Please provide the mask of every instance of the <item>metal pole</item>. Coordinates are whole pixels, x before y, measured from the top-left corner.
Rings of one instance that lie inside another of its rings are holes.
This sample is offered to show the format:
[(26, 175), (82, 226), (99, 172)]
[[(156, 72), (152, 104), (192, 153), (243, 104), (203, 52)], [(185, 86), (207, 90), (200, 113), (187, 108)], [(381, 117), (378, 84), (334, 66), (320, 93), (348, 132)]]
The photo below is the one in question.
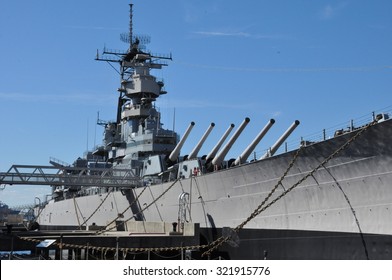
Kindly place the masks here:
[(9, 260), (13, 259), (12, 258), (14, 246), (14, 236), (12, 233), (11, 242), (11, 250), (9, 256)]
[(116, 260), (120, 259), (119, 258), (119, 237), (116, 237)]
[(63, 244), (62, 246), (63, 240), (63, 234), (61, 234), (60, 237), (59, 252), (59, 259), (62, 260), (62, 252)]

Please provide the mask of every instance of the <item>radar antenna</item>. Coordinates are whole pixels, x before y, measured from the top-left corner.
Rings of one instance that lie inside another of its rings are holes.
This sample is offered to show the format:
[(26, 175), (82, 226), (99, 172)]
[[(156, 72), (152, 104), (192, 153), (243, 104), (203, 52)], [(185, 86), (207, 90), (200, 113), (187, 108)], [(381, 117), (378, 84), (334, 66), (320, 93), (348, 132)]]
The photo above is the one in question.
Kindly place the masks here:
[(124, 42), (129, 44), (129, 50), (127, 51), (130, 51), (135, 43), (138, 43), (140, 49), (145, 49), (145, 45), (149, 44), (150, 42), (150, 36), (146, 35), (134, 35), (133, 32), (133, 3), (129, 4), (130, 8), (130, 12), (129, 13), (130, 17), (129, 24), (129, 32), (127, 33), (125, 32), (120, 34), (120, 40)]

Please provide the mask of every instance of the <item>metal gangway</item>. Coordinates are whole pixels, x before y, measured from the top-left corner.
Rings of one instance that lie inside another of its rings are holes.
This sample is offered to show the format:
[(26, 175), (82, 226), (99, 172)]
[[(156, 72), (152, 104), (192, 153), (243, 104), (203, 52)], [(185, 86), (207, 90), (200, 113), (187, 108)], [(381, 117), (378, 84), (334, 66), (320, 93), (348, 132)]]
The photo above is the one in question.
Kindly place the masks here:
[(77, 187), (121, 187), (132, 188), (141, 186), (142, 182), (141, 178), (135, 175), (131, 169), (103, 168), (80, 167), (62, 166), (21, 165), (14, 165), (6, 172), (0, 172), (0, 185), (47, 185), (54, 186)]

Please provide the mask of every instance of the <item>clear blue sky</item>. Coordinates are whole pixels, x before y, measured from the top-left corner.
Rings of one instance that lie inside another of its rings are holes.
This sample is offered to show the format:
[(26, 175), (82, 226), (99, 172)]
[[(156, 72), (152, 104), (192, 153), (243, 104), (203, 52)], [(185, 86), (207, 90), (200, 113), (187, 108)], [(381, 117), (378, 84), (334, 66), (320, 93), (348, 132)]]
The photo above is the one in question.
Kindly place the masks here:
[[(134, 33), (151, 35), (151, 43), (146, 47), (154, 53), (172, 53), (173, 59), (164, 70), (156, 74), (165, 81), (168, 94), (157, 101), (165, 128), (172, 128), (174, 107), (176, 112), (175, 128), (181, 135), (192, 120), (196, 125), (181, 153), (188, 154), (212, 121), (217, 124), (200, 154), (207, 154), (232, 122), (238, 127), (245, 117), (252, 119), (230, 153), (229, 157), (237, 157), (271, 117), (277, 122), (255, 151), (261, 154), (297, 119), (302, 123), (288, 140), (295, 148), (301, 138), (338, 125), (345, 127), (351, 119), (369, 114), (375, 110), (391, 110), (392, 68), (392, 0), (305, 1), (279, 0), (273, 1), (235, 0), (134, 0)], [(34, 164), (47, 165), (51, 156), (70, 163), (88, 149), (101, 142), (102, 128), (95, 125), (98, 110), (102, 119), (115, 120), (117, 92), (119, 76), (107, 63), (94, 61), (96, 50), (101, 48), (126, 49), (127, 45), (119, 41), (119, 34), (128, 31), (128, 0), (83, 0), (53, 1), (1, 0), (0, 5), (0, 112), (1, 138), (0, 171), (6, 171), (13, 164)], [(35, 196), (40, 196), (49, 191), (49, 187), (11, 186), (0, 192), (0, 200), (10, 205), (32, 203)]]

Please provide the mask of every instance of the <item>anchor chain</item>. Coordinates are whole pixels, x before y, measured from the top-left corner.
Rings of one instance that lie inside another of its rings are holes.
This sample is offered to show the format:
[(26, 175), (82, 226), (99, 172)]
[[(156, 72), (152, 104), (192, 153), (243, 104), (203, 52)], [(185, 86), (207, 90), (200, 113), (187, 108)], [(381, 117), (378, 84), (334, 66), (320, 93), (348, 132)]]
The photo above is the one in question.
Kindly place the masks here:
[(100, 208), (107, 199), (112, 192), (112, 189), (110, 189), (105, 197), (97, 207), (93, 213), (80, 225), (80, 227), (86, 224), (87, 226), (87, 223), (95, 214)]
[[(269, 199), (281, 184), (284, 179), (287, 175), (288, 173), (294, 165), (299, 155), (302, 150), (302, 145), (297, 151), (291, 161), (288, 167), (284, 173), (276, 184), (267, 196), (262, 202), (252, 213), (248, 218), (234, 229), (235, 232), (237, 232), (242, 228), (250, 221), (256, 217), (258, 212)], [(224, 243), (228, 241), (230, 237), (229, 236), (223, 237), (225, 236), (221, 236), (210, 244), (210, 249), (206, 252), (203, 253), (202, 256), (208, 255), (219, 246)]]
[[(278, 201), (285, 196), (295, 188), (306, 180), (327, 163), (345, 149), (370, 127), (374, 125), (379, 121), (376, 119), (371, 122), (358, 131), (355, 135), (333, 153), (322, 161), (321, 163), (306, 175), (289, 188), (276, 198), (264, 207), (263, 206), (266, 200), (263, 201), (246, 220), (235, 228), (234, 231), (238, 232), (241, 229), (250, 221), (277, 202)], [(210, 249), (209, 249), (201, 255), (203, 257), (211, 254), (211, 252), (220, 246), (229, 239), (222, 236), (210, 244)], [(278, 183), (271, 192), (275, 191), (280, 182)], [(272, 194), (268, 196), (269, 198)]]

